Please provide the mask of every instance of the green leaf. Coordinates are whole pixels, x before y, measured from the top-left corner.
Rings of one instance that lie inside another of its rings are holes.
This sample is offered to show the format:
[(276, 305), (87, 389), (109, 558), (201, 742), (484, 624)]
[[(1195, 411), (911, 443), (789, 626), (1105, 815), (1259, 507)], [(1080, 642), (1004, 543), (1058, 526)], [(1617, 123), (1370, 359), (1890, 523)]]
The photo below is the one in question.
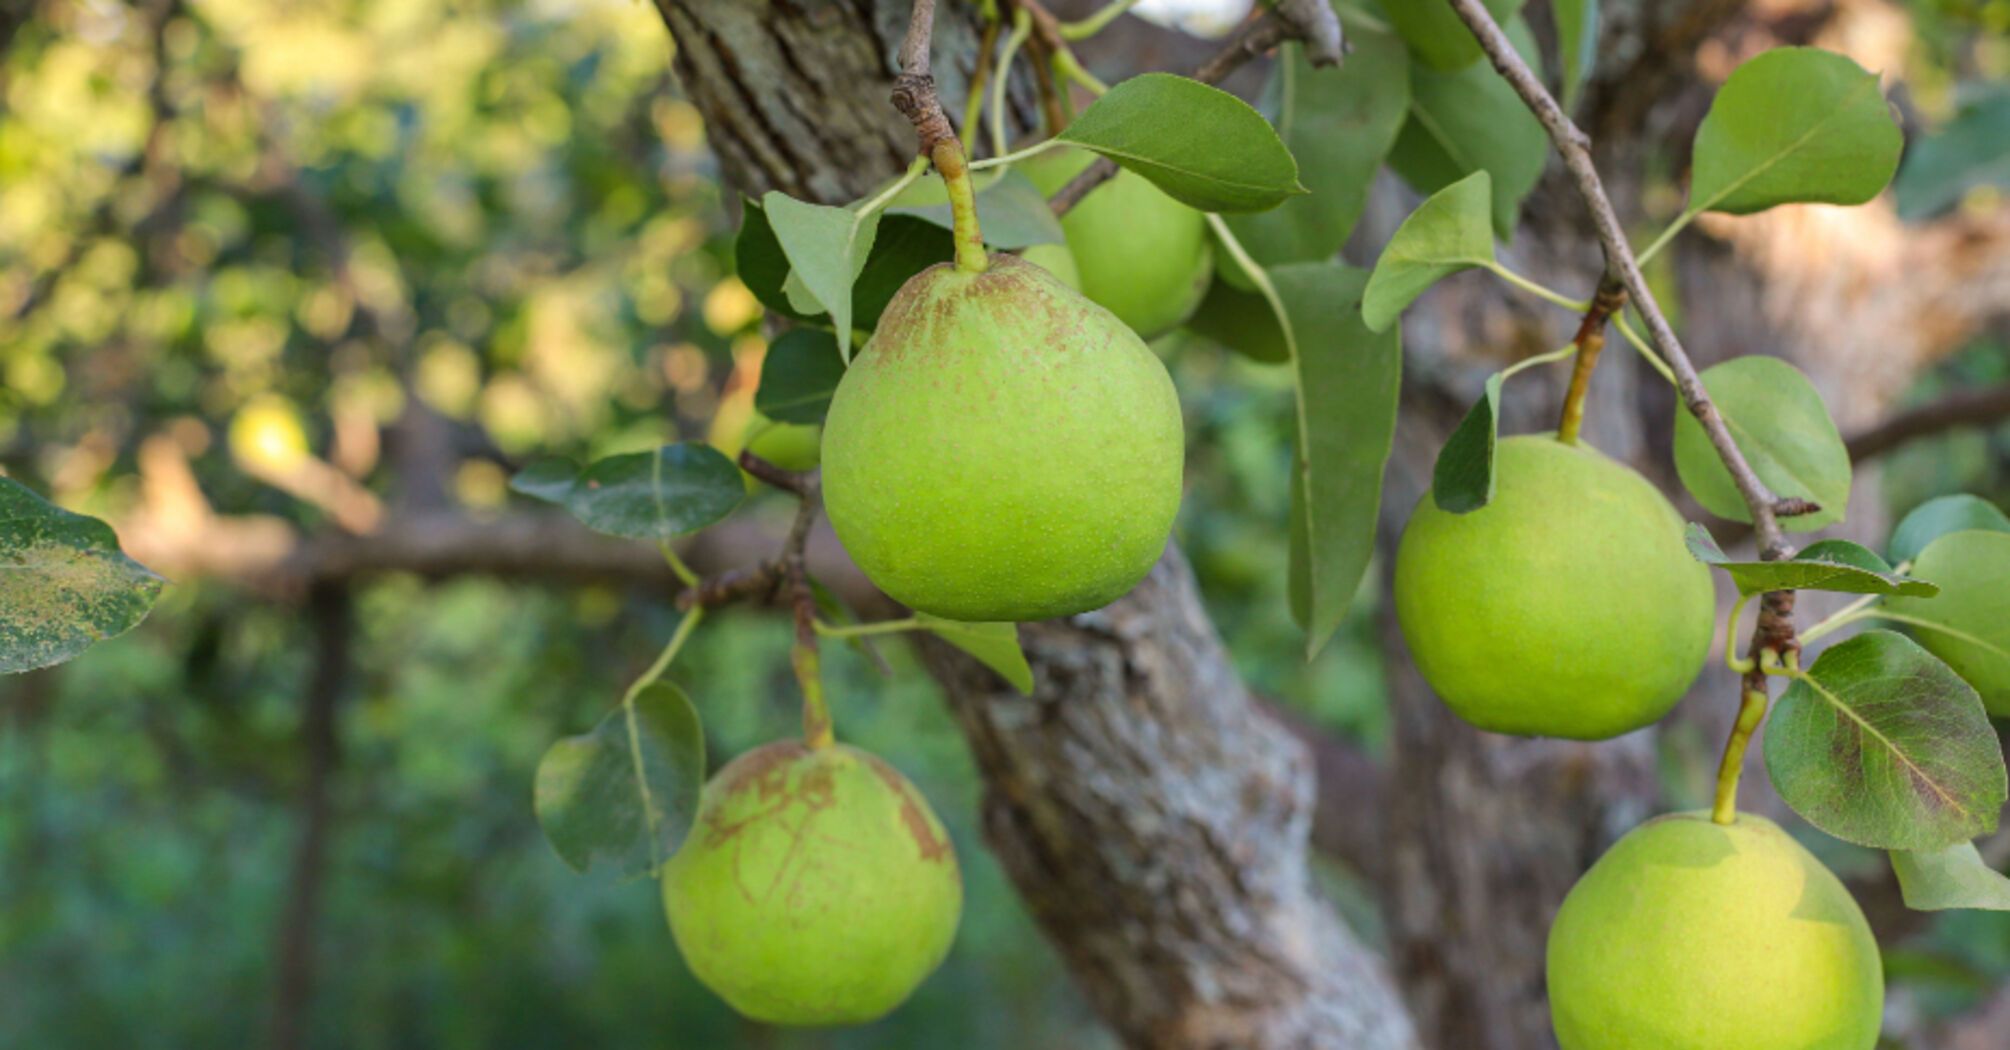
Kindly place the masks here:
[(1574, 108), (1585, 78), (1590, 74), (1596, 63), (1599, 22), (1598, 0), (1554, 0), (1552, 7), (1557, 32), (1559, 61), (1561, 66), (1562, 93), (1561, 104), (1567, 112)]
[[(979, 223), (985, 244), (1001, 249), (1019, 249), (1042, 243), (1064, 243), (1064, 234), (1059, 220), (1038, 188), (1019, 170), (978, 173), (973, 177), (979, 184), (975, 199)], [(888, 216), (901, 215), (917, 217), (943, 230), (953, 230), (953, 220), (946, 187), (940, 176), (930, 171), (896, 197), (887, 210)]]
[(1720, 89), (1696, 135), (1688, 215), (1710, 210), (1743, 215), (1788, 203), (1809, 202), (1851, 205), (1868, 202), (1890, 181), (1898, 165), (1904, 139), (1874, 76), (1845, 56), (1818, 49), (1794, 47), (1770, 50), (1740, 65)]
[(1371, 332), (1362, 321), (1359, 304), (1369, 279), (1366, 271), (1334, 263), (1297, 263), (1268, 271), (1291, 325), (1296, 352), (1293, 363), (1299, 423), (1295, 460), (1291, 575), (1303, 599), (1307, 658), (1314, 657), (1347, 615), (1373, 551), (1382, 480), (1393, 439), (1401, 375), (1400, 329)]
[(1958, 909), (2010, 911), (2010, 878), (1988, 866), (1973, 842), (1964, 842), (1936, 851), (1923, 852), (1893, 851), (1890, 856), (1905, 904), (1914, 910), (1927, 911)]
[(789, 262), (761, 206), (751, 199), (743, 199), (743, 215), (741, 228), (735, 240), (735, 261), (738, 278), (768, 311), (798, 320), (809, 320), (818, 315), (815, 311), (806, 314), (794, 306), (785, 291), (785, 285), (790, 274)]
[(1163, 73), (1148, 73), (1118, 83), (1089, 107), (1056, 139), (1097, 152), (1146, 177), (1168, 195), (1198, 210), (1223, 213), (1261, 211), (1307, 190), (1299, 184), (1297, 165), (1276, 132), (1255, 109), (1233, 95), (1194, 80)]
[(1408, 65), (1401, 43), (1388, 34), (1354, 30), (1347, 38), (1352, 50), (1338, 68), (1314, 69), (1297, 43), (1286, 44), (1272, 70), (1275, 128), (1297, 161), (1302, 182), (1311, 190), (1310, 195), (1289, 199), (1271, 210), (1226, 218), (1230, 228), (1250, 256), (1264, 266), (1333, 259), (1347, 239), (1364, 208), (1369, 187), (1395, 139), (1409, 106)]
[(534, 804), (537, 819), (549, 842), (567, 864), (579, 872), (606, 865), (628, 877), (653, 872), (674, 854), (692, 827), (704, 783), (705, 745), (698, 715), (687, 694), (672, 684), (656, 681), (639, 692), (630, 706), (617, 707), (587, 733), (558, 740), (543, 756), (536, 772)]
[[(1482, 56), (1481, 48), (1472, 33), (1446, 0), (1383, 0), (1382, 9), (1418, 59), (1432, 69), (1443, 72), (1454, 72), (1475, 64)], [(1497, 22), (1505, 23), (1519, 11), (1526, 0), (1485, 0), (1485, 6)]]
[(1413, 301), (1438, 280), (1461, 271), (1495, 264), (1495, 243), (1490, 223), (1491, 179), (1486, 170), (1477, 171), (1435, 193), (1407, 217), (1386, 246), (1376, 264), (1363, 299), (1363, 316), (1370, 330), (1385, 330)]
[(1850, 541), (1835, 539), (1820, 541), (1799, 552), (1793, 558), (1774, 561), (1735, 561), (1722, 551), (1702, 524), (1688, 523), (1685, 537), (1690, 554), (1700, 561), (1726, 570), (1743, 596), (1778, 590), (1816, 590), (1845, 593), (1932, 597), (1940, 592), (1936, 584), (1897, 575), (1890, 565), (1872, 551)]
[(1933, 134), (1911, 143), (1894, 184), (1899, 217), (1910, 222), (1930, 218), (1959, 204), (1971, 191), (1985, 186), (2010, 187), (2010, 87), (1998, 86), (1981, 96), (1965, 100), (1955, 119)]
[(1490, 502), (1495, 490), (1494, 457), (1497, 441), (1499, 397), (1505, 376), (1498, 372), (1487, 378), (1483, 393), (1447, 440), (1434, 464), (1432, 493), (1434, 504), (1448, 513), (1461, 514), (1480, 509)]
[(1290, 351), (1283, 332), (1269, 303), (1259, 293), (1236, 289), (1228, 280), (1214, 280), (1210, 285), (1199, 307), (1186, 323), (1188, 329), (1253, 360), (1268, 364), (1284, 363), (1290, 360)]
[(828, 312), (834, 325), (841, 355), (849, 361), (853, 317), (853, 286), (867, 264), (881, 217), (877, 212), (861, 215), (852, 210), (797, 201), (775, 190), (763, 196), (763, 212), (792, 268), (792, 273)]
[(802, 424), (821, 424), (837, 385), (846, 370), (832, 333), (811, 329), (794, 329), (781, 335), (770, 347), (762, 365), (760, 382), (755, 395), (755, 407), (763, 415), (778, 422)]
[[(1492, 174), (1493, 227), (1503, 239), (1512, 235), (1522, 201), (1535, 186), (1547, 162), (1551, 145), (1544, 130), (1503, 78), (1488, 63), (1476, 63), (1456, 73), (1442, 73), (1418, 67), (1411, 72), (1411, 113), (1389, 157), (1392, 168), (1421, 193), (1431, 194), (1482, 169)], [(1524, 22), (1518, 18), (1506, 27), (1520, 54), (1533, 64), (1538, 61), (1535, 43)]]
[(545, 457), (534, 460), (521, 469), (510, 479), (509, 486), (513, 491), (553, 504), (564, 504), (577, 481), (579, 470), (577, 465), (569, 460), (553, 457)]
[(564, 506), (587, 527), (609, 535), (662, 542), (705, 527), (729, 515), (746, 493), (737, 465), (710, 445), (686, 442), (663, 446), (654, 452), (632, 453), (603, 458), (576, 475), (568, 486), (560, 481), (569, 464), (541, 459), (511, 481), (515, 491)]
[(926, 630), (968, 654), (998, 674), (1022, 694), (1031, 694), (1034, 678), (1018, 641), (1017, 625), (1012, 623), (984, 623), (947, 620), (916, 611), (915, 618)]
[[(1797, 368), (1778, 358), (1753, 355), (1735, 358), (1705, 370), (1700, 376), (1741, 452), (1761, 480), (1778, 496), (1811, 500), (1822, 507), (1818, 513), (1781, 519), (1788, 530), (1811, 531), (1843, 520), (1851, 485), (1851, 466), (1843, 440), (1813, 384)], [(1703, 507), (1719, 517), (1750, 523), (1750, 512), (1700, 424), (1686, 411), (1675, 416), (1674, 449), (1677, 471), (1684, 485)]]
[(139, 623), (152, 608), (165, 581), (121, 552), (114, 531), (102, 521), (61, 509), (11, 479), (0, 477), (0, 673), (15, 673), (53, 665), (72, 658), (96, 642), (119, 635)]
[(1861, 633), (1825, 651), (1805, 674), (1797, 677), (1775, 705), (1764, 735), (1765, 760), (1780, 797), (1812, 824), (1837, 838), (1878, 849), (1936, 851), (1994, 830), (2009, 787), (2000, 748), (1975, 690), (1945, 665), (1908, 638), (1887, 630)]
[(1981, 692), (1986, 709), (2010, 717), (2010, 625), (2010, 533), (1988, 529), (1968, 529), (1944, 534), (1926, 545), (1916, 560), (1916, 568), (1941, 579), (1943, 591), (1932, 599), (1891, 599), (1873, 613), (1907, 626), (1935, 653)]
[(1954, 532), (1972, 530), (2010, 532), (2010, 518), (1994, 505), (1973, 495), (1957, 494), (1937, 498), (1922, 504), (1909, 513), (1893, 531), (1889, 545), (1889, 557), (1894, 562), (1914, 562), (1926, 547), (1941, 536)]

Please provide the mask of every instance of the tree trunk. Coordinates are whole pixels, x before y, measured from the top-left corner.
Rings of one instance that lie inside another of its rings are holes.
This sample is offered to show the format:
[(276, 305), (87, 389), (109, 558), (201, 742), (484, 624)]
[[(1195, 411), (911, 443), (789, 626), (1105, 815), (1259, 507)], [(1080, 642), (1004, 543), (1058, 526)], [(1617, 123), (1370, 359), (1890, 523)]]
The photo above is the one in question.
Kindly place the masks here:
[[(1163, 1048), (1345, 1047), (1370, 1050), (1416, 1046), (1410, 1023), (1383, 967), (1312, 890), (1305, 852), (1313, 790), (1311, 763), (1301, 742), (1258, 709), (1236, 678), (1183, 559), (1171, 551), (1144, 584), (1110, 608), (1066, 622), (1028, 625), (1022, 635), (1040, 687), (1030, 699), (1009, 695), (989, 672), (957, 654), (933, 649), (927, 663), (943, 683), (986, 781), (984, 822), (988, 841), (1102, 1018), (1130, 1045)], [(806, 4), (728, 0), (658, 0), (677, 45), (677, 69), (735, 188), (749, 195), (775, 189), (829, 204), (855, 198), (893, 174), (915, 153), (913, 134), (887, 101), (909, 5), (893, 0)], [(934, 61), (945, 99), (961, 98), (976, 39), (973, 5), (945, 5), (938, 16)]]

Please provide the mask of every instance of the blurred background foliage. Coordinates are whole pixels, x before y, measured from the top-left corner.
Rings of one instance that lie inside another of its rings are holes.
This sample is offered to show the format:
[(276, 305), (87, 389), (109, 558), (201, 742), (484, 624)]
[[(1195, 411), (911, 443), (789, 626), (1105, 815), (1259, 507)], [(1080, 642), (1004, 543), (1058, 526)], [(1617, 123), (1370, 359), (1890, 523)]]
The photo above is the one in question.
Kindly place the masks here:
[[(670, 42), (654, 10), (635, 0), (46, 1), (13, 39), (0, 87), (0, 466), (66, 505), (124, 524), (146, 516), (144, 449), (184, 463), (213, 514), (273, 518), (306, 535), (429, 498), (476, 517), (511, 513), (507, 474), (529, 454), (603, 455), (687, 436), (737, 442), (764, 344), (758, 305), (731, 274), (731, 214), (697, 116), (669, 74)], [(342, 1047), (721, 1046), (1099, 1046), (1102, 1038), (980, 842), (971, 763), (935, 689), (901, 645), (883, 646), (891, 675), (837, 646), (828, 658), (841, 734), (913, 775), (950, 825), (968, 874), (967, 918), (949, 965), (887, 1022), (847, 1034), (786, 1034), (743, 1025), (688, 977), (667, 935), (653, 886), (573, 876), (542, 841), (529, 809), (532, 768), (550, 740), (589, 727), (668, 634), (675, 616), (660, 592), (389, 576), (358, 589), (355, 675), (343, 708), (310, 1043)], [(0, 682), (0, 1046), (230, 1046), (254, 1041), (270, 1009), (273, 951), (299, 829), (301, 698), (314, 638), (299, 605), (200, 580), (174, 587), (145, 627), (67, 667)], [(1176, 335), (1168, 351), (1190, 421), (1190, 490), (1179, 532), (1240, 669), (1256, 689), (1372, 750), (1386, 734), (1379, 651), (1364, 610), (1314, 664), (1304, 665), (1283, 592), (1290, 404), (1284, 375)], [(794, 731), (796, 702), (779, 618), (743, 610), (714, 619), (672, 673), (697, 698), (717, 758)], [(1943, 126), (1985, 104), (1972, 73), (2010, 70), (2010, 4), (1919, 0), (1920, 107)], [(1965, 912), (1894, 955), (1893, 976), (1925, 1009), (1957, 1009), (2010, 973), (2010, 922)], [(1897, 508), (1958, 489), (2010, 498), (2010, 434), (2000, 429), (1925, 440), (1894, 456), (1885, 487)], [(1915, 395), (2004, 377), (2004, 348), (1987, 344), (1920, 379)], [(1933, 182), (1938, 208), (1997, 191), (2010, 174), (1989, 155)], [(393, 454), (419, 430), (442, 439), (434, 494), (417, 493)], [(1374, 928), (1368, 896), (1330, 872), (1352, 915)]]

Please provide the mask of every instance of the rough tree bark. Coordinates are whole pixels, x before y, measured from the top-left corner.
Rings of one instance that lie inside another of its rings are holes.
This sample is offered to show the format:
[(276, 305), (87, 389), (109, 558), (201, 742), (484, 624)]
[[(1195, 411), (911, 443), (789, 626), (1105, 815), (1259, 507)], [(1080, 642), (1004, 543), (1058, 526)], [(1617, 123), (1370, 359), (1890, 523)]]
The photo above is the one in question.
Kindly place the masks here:
[[(952, 653), (932, 652), (928, 661), (945, 686), (984, 777), (987, 838), (1096, 1009), (1130, 1045), (1177, 1048), (1349, 1047), (1370, 1050), (1415, 1046), (1410, 1022), (1379, 960), (1355, 939), (1311, 887), (1305, 852), (1314, 783), (1304, 744), (1258, 709), (1236, 679), (1184, 562), (1173, 551), (1135, 593), (1097, 614), (1024, 630), (1039, 687), (1029, 700), (1005, 695), (991, 675)], [(729, 178), (745, 194), (777, 189), (831, 204), (854, 198), (897, 171), (915, 151), (911, 133), (887, 101), (908, 4), (894, 0), (805, 5), (708, 0), (658, 0), (677, 45), (677, 68), (686, 92), (705, 117)], [(967, 71), (975, 39), (971, 5), (954, 5), (938, 17), (936, 52), (945, 98), (961, 97), (946, 73)]]

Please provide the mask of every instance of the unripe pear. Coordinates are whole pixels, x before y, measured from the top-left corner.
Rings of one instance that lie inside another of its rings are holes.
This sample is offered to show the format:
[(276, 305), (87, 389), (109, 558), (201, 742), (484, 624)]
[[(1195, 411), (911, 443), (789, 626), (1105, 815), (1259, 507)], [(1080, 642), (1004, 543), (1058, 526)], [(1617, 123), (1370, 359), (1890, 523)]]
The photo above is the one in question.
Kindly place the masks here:
[(1870, 1050), (1877, 1043), (1884, 1001), (1880, 953), (1861, 910), (1837, 878), (1779, 827), (1761, 817), (1740, 813), (1732, 825), (1717, 825), (1701, 812), (1658, 817), (1625, 835), (1588, 871), (1567, 896), (1548, 936), (1547, 973), (1552, 1018), (1562, 1050)]
[(1967, 530), (1941, 536), (1922, 549), (1911, 572), (1917, 578), (1939, 585), (1940, 593), (1932, 598), (1891, 597), (1885, 602), (1893, 613), (1930, 620), (1971, 636), (1965, 639), (1930, 627), (1914, 627), (1913, 634), (1921, 645), (1950, 666), (1978, 691), (1990, 715), (2010, 719), (2010, 589), (2001, 586), (2002, 572), (1977, 571), (1977, 566), (2010, 565), (2010, 532)]
[(1495, 449), (1496, 493), (1486, 507), (1458, 515), (1439, 509), (1428, 493), (1415, 508), (1398, 550), (1394, 587), (1399, 622), (1418, 669), (1453, 711), (1476, 727), (1501, 733), (1592, 740), (1613, 737), (1657, 721), (1678, 701), (1703, 666), (1714, 628), (1714, 598), (1709, 570), (1685, 550), (1682, 520), (1665, 498), (1639, 474), (1587, 447), (1531, 434), (1505, 439)]
[(821, 428), (817, 425), (775, 422), (756, 411), (745, 437), (745, 448), (760, 458), (786, 470), (806, 471), (818, 466)]
[(899, 1005), (943, 961), (960, 919), (962, 888), (952, 844), (926, 801), (906, 778), (875, 756), (841, 744), (814, 749), (786, 740), (750, 751), (722, 769), (705, 788), (694, 829), (661, 874), (663, 899), (676, 943), (697, 978), (747, 1017), (775, 1024), (807, 1026), (859, 1024), (879, 1018)]
[[(1151, 338), (1184, 322), (1200, 304), (1213, 272), (1212, 251), (1204, 215), (1168, 196), (1137, 173), (1121, 169), (1115, 177), (1093, 190), (1062, 217), (1062, 227), (1079, 273), (1082, 294), (1110, 310), (1143, 337)], [(1045, 153), (1026, 162), (1022, 169), (1042, 192), (1050, 197), (1095, 160), (1094, 155), (1078, 149)]]
[(848, 552), (873, 582), (897, 601), (940, 617), (975, 621), (1020, 621), (1067, 615), (1102, 607), (1136, 586), (1163, 551), (1180, 500), (1184, 437), (1177, 394), (1164, 367), (1130, 328), (1038, 267), (1007, 255), (992, 255), (988, 270), (976, 274), (940, 264), (912, 277), (890, 303), (873, 335), (839, 383), (825, 421), (823, 489), (829, 519)]

